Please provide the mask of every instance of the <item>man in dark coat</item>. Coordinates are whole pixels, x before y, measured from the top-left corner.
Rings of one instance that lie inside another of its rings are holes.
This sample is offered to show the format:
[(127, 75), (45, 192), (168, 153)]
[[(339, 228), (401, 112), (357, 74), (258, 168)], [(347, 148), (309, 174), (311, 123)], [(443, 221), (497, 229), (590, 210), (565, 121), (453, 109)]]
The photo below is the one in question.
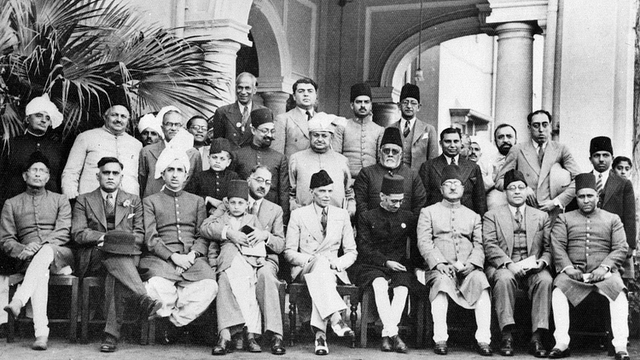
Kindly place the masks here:
[[(383, 324), (381, 350), (407, 353), (407, 347), (398, 334), (398, 325), (403, 313), (412, 277), (412, 268), (407, 252), (407, 241), (411, 238), (411, 245), (415, 250), (414, 254), (418, 257), (415, 237), (416, 215), (409, 211), (400, 208), (404, 198), (404, 178), (399, 175), (385, 175), (383, 181), (379, 197), (381, 201), (378, 208), (366, 211), (360, 217), (356, 242), (360, 255), (355, 264), (351, 267), (349, 272), (354, 275), (355, 282), (362, 290), (371, 285), (373, 289), (377, 310)], [(389, 287), (393, 288), (393, 299), (389, 299)]]
[(458, 165), (464, 191), (461, 200), (462, 205), (474, 211), (482, 217), (487, 210), (485, 192), (481, 169), (477, 164), (460, 155), (461, 143), (461, 133), (459, 129), (455, 128), (446, 128), (440, 134), (440, 143), (443, 153), (439, 156), (424, 163), (420, 168), (419, 175), (427, 192), (427, 199), (425, 207), (439, 202), (443, 199), (440, 189), (441, 178), (443, 170), (449, 164)]
[[(100, 352), (112, 352), (116, 350), (123, 318), (125, 297), (133, 299), (145, 316), (152, 316), (163, 305), (149, 297), (136, 268), (144, 236), (142, 203), (137, 195), (130, 194), (120, 189), (123, 165), (116, 157), (104, 157), (98, 163), (99, 171), (97, 175), (100, 187), (92, 192), (80, 195), (77, 199), (73, 210), (72, 227), (72, 238), (80, 246), (76, 250), (77, 267), (75, 272), (78, 277), (95, 276), (105, 276), (105, 306), (107, 310), (104, 340), (100, 348)], [(128, 254), (105, 251), (104, 243), (110, 235), (116, 242), (127, 241), (132, 237), (134, 241)]]
[(403, 154), (402, 141), (400, 131), (397, 127), (390, 127), (385, 129), (381, 142), (378, 159), (378, 163), (364, 168), (361, 170), (354, 183), (354, 190), (356, 201), (356, 212), (358, 216), (366, 211), (379, 208), (380, 200), (380, 194), (383, 181), (383, 177), (387, 174), (398, 175), (404, 177), (404, 199), (401, 204), (401, 209), (413, 212), (415, 216), (418, 216), (426, 201), (426, 192), (422, 182), (417, 173), (408, 166), (402, 162)]
[(624, 262), (628, 249), (622, 222), (618, 216), (598, 208), (598, 196), (595, 177), (591, 173), (577, 174), (575, 179), (576, 197), (579, 209), (559, 215), (551, 230), (552, 248), (557, 275), (554, 281), (554, 289), (552, 295), (553, 316), (556, 329), (554, 333), (556, 344), (549, 354), (549, 358), (560, 358), (569, 356), (569, 329), (570, 325), (569, 310), (569, 302), (574, 306), (579, 305), (592, 291), (604, 296), (608, 299), (613, 338), (612, 343), (616, 352), (616, 360), (630, 359), (627, 352), (628, 326), (628, 302), (624, 284), (618, 270)]
[(621, 270), (621, 274), (624, 279), (634, 279), (634, 268), (632, 254), (636, 247), (636, 213), (635, 196), (633, 187), (630, 181), (618, 176), (610, 170), (613, 158), (613, 151), (611, 139), (607, 137), (601, 136), (592, 139), (590, 145), (590, 160), (594, 169), (592, 173), (596, 178), (596, 186), (599, 198), (599, 207), (604, 210), (611, 212), (619, 216), (623, 224), (629, 249), (627, 257)]

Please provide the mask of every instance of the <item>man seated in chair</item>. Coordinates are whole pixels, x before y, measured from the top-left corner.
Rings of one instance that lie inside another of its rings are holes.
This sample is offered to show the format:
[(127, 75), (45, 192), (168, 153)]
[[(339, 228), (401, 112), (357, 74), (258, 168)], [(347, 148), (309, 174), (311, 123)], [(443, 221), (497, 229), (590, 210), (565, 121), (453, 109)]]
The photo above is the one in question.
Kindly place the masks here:
[[(343, 209), (330, 205), (334, 182), (326, 171), (320, 170), (312, 175), (310, 181), (310, 190), (313, 200), (311, 204), (292, 211), (286, 237), (285, 258), (292, 266), (291, 271), (292, 280), (306, 283), (311, 299), (311, 316), (310, 323), (315, 333), (315, 355), (327, 355), (329, 352), (326, 340), (326, 325), (330, 321), (333, 332), (340, 337), (356, 335), (342, 320), (341, 312), (348, 308), (336, 290), (337, 278), (344, 284), (350, 284), (346, 271), (355, 261), (357, 257), (356, 245), (348, 212)], [(301, 305), (308, 308), (308, 304), (303, 302)], [(343, 255), (337, 256), (341, 248)], [(304, 315), (308, 316), (308, 311), (304, 311)]]
[(504, 356), (514, 356), (512, 330), (515, 323), (514, 317), (516, 298), (516, 289), (526, 290), (531, 302), (532, 335), (529, 352), (536, 357), (543, 358), (549, 354), (542, 344), (542, 336), (549, 328), (549, 322), (553, 279), (548, 269), (551, 262), (550, 242), (549, 238), (550, 223), (548, 214), (525, 204), (527, 183), (524, 176), (519, 170), (511, 169), (504, 176), (504, 187), (508, 205), (502, 205), (486, 213), (483, 220), (483, 233), (485, 256), (488, 264), (485, 272), (492, 286), (494, 303), (499, 325), (502, 332), (502, 339), (500, 345), (500, 353)]
[(448, 165), (442, 170), (441, 185), (442, 201), (422, 209), (417, 226), (418, 248), (428, 267), (425, 277), (426, 285), (430, 286), (429, 298), (434, 327), (433, 339), (435, 343), (434, 353), (445, 356), (448, 352), (447, 314), (449, 298), (464, 309), (474, 309), (477, 327), (475, 336), (478, 353), (483, 356), (493, 355), (490, 345), (491, 304), (489, 292), (489, 284), (483, 271), (484, 261), (484, 253), (482, 245), (482, 227), (479, 215), (459, 202), (464, 190), (458, 166)]
[(569, 315), (569, 302), (574, 306), (579, 305), (590, 293), (595, 292), (607, 298), (609, 305), (615, 360), (628, 360), (627, 343), (629, 331), (628, 326), (628, 303), (625, 286), (618, 271), (625, 261), (628, 248), (623, 224), (619, 216), (598, 208), (598, 195), (595, 177), (592, 173), (584, 173), (576, 176), (575, 180), (578, 209), (564, 214), (560, 214), (552, 229), (551, 243), (557, 275), (552, 294), (552, 305), (554, 321), (556, 328), (554, 333), (555, 345), (549, 354), (549, 358), (561, 358), (570, 356)]
[(143, 203), (146, 252), (140, 260), (140, 272), (148, 294), (154, 299), (162, 302), (163, 306), (156, 314), (161, 317), (170, 319), (162, 339), (163, 344), (175, 341), (180, 329), (193, 321), (207, 309), (216, 296), (218, 287), (215, 278), (215, 270), (210, 267), (207, 259), (209, 242), (200, 235), (200, 227), (206, 216), (206, 212), (203, 198), (182, 190), (189, 171), (190, 162), (186, 152), (168, 148), (161, 153), (156, 163), (156, 168), (161, 174), (165, 184), (160, 191), (143, 199)]
[[(354, 265), (348, 271), (354, 275), (355, 283), (363, 290), (370, 285), (373, 289), (376, 307), (383, 325), (381, 350), (387, 352), (392, 351), (406, 353), (408, 349), (398, 333), (398, 327), (405, 307), (410, 285), (413, 277), (413, 271), (407, 253), (407, 239), (411, 239), (412, 254), (417, 254), (415, 234), (416, 216), (411, 211), (400, 209), (404, 198), (404, 178), (399, 175), (391, 175), (387, 174), (383, 178), (381, 189), (379, 196), (381, 200), (378, 208), (369, 210), (360, 215), (356, 240), (360, 255)], [(393, 296), (390, 300), (389, 288), (393, 288)]]
[[(245, 246), (249, 243), (257, 243), (264, 242), (266, 249), (266, 258), (262, 259), (260, 266), (256, 267), (254, 294), (250, 294), (256, 298), (264, 324), (264, 331), (271, 333), (271, 352), (275, 355), (283, 355), (286, 351), (283, 340), (283, 327), (279, 291), (280, 281), (277, 275), (279, 268), (279, 255), (284, 249), (283, 211), (281, 207), (266, 199), (272, 180), (272, 175), (266, 166), (258, 165), (252, 169), (247, 180), (240, 183), (244, 185), (244, 195), (248, 200), (248, 212), (257, 218), (261, 228), (256, 228), (252, 233), (246, 234), (229, 226), (230, 214), (225, 217), (232, 194), (227, 195), (227, 200), (217, 209), (215, 213), (203, 222), (201, 230), (203, 236), (221, 244), (221, 253), (217, 260), (219, 292), (216, 302), (219, 334), (219, 342), (211, 353), (215, 355), (223, 355), (235, 349), (243, 350), (242, 327), (247, 325), (248, 351), (261, 352), (260, 346), (253, 340), (254, 336), (249, 329), (248, 322), (239, 303), (237, 294), (245, 289), (237, 288), (243, 283), (230, 281), (230, 276), (238, 272), (234, 268), (234, 257), (228, 256), (238, 252), (224, 250), (232, 250), (237, 246)], [(232, 331), (236, 333), (235, 339), (230, 336)], [(232, 180), (233, 184), (240, 180)], [(260, 329), (261, 323), (255, 328)]]
[[(143, 215), (142, 203), (137, 195), (129, 194), (120, 188), (122, 177), (123, 164), (115, 157), (103, 157), (97, 164), (99, 170), (97, 176), (99, 188), (91, 192), (79, 196), (73, 209), (72, 230), (73, 240), (80, 246), (76, 251), (77, 266), (76, 275), (80, 277), (97, 276), (106, 276), (104, 294), (106, 315), (105, 336), (100, 348), (100, 352), (112, 352), (116, 350), (123, 318), (125, 299), (133, 299), (144, 316), (151, 317), (159, 310), (162, 304), (148, 296), (144, 285), (137, 271), (141, 246), (144, 238)], [(131, 252), (124, 253), (129, 247)]]
[(44, 189), (50, 175), (49, 161), (39, 150), (30, 156), (24, 168), (23, 178), (27, 186), (26, 191), (6, 201), (2, 210), (0, 222), (0, 245), (5, 253), (12, 258), (17, 259), (17, 271), (25, 274), (22, 284), (15, 293), (11, 301), (4, 309), (11, 317), (17, 318), (22, 308), (30, 301), (33, 314), (35, 341), (31, 347), (35, 350), (46, 350), (49, 332), (47, 312), (49, 274), (68, 275), (72, 273), (73, 254), (70, 248), (66, 246), (70, 240), (71, 210), (67, 197)]

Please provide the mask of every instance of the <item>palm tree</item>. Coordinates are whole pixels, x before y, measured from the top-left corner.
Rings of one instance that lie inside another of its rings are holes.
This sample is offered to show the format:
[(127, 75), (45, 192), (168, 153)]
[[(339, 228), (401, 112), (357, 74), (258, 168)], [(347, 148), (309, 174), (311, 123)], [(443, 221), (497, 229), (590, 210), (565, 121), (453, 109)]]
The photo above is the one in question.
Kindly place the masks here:
[(217, 88), (211, 80), (221, 76), (214, 62), (205, 60), (207, 50), (202, 46), (207, 39), (192, 37), (177, 37), (169, 30), (145, 23), (120, 0), (0, 0), (0, 103), (2, 107), (0, 132), (5, 141), (23, 131), (24, 108), (32, 98), (47, 93), (64, 115), (64, 122), (60, 129), (63, 137), (72, 137), (84, 129), (96, 127), (101, 123), (100, 116), (112, 103), (126, 101), (130, 106), (133, 118), (166, 105), (173, 104), (201, 113), (215, 107), (213, 101), (220, 100), (222, 89)]

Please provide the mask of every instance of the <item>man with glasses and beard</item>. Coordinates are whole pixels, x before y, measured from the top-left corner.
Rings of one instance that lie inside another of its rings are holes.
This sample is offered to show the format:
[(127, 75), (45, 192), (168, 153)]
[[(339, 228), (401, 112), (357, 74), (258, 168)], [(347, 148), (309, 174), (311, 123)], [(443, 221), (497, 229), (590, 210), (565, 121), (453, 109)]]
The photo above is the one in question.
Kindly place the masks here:
[(271, 144), (276, 136), (274, 120), (271, 110), (265, 108), (251, 111), (251, 131), (253, 135), (252, 142), (243, 146), (242, 148), (236, 151), (236, 163), (235, 170), (242, 179), (247, 179), (253, 171), (254, 168), (259, 165), (266, 167), (272, 175), (271, 180), (271, 184), (265, 197), (268, 200), (280, 206), (284, 212), (284, 218), (285, 224), (288, 219), (289, 209), (289, 177), (287, 160), (285, 156), (271, 148)]
[(378, 159), (378, 163), (364, 168), (360, 172), (354, 183), (354, 190), (356, 201), (357, 212), (358, 216), (368, 210), (377, 209), (380, 204), (380, 195), (383, 179), (386, 174), (399, 175), (405, 179), (403, 183), (404, 189), (404, 199), (400, 209), (412, 211), (417, 217), (426, 201), (426, 192), (421, 180), (416, 172), (407, 165), (402, 162), (403, 153), (401, 132), (397, 127), (390, 127), (385, 129), (379, 150)]

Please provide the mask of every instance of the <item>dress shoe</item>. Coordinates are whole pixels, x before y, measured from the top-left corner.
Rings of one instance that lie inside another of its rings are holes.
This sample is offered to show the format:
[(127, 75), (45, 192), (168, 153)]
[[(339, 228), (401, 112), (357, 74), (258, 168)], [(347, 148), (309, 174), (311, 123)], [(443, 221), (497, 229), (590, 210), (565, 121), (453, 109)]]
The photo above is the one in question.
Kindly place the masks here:
[(512, 356), (514, 355), (513, 342), (513, 338), (503, 338), (500, 345), (500, 354), (503, 356)]
[(111, 352), (115, 352), (117, 348), (117, 338), (110, 334), (105, 334), (105, 337), (100, 347), (100, 352), (111, 353)]
[(148, 320), (152, 320), (156, 318), (160, 317), (157, 313), (162, 307), (163, 306), (162, 302), (153, 299), (147, 296), (146, 297), (146, 298), (141, 309), (147, 314), (147, 316)]
[(447, 355), (448, 351), (448, 349), (446, 341), (442, 341), (444, 342), (436, 342), (433, 350), (435, 354), (442, 355)]
[(37, 337), (32, 345), (32, 349), (35, 350), (47, 350), (47, 346), (48, 338), (47, 336), (40, 336), (38, 337)]
[(615, 355), (615, 360), (630, 360), (630, 357), (627, 351), (617, 351)]
[(316, 337), (315, 344), (315, 354), (318, 355), (328, 355), (329, 351), (326, 341), (325, 337), (319, 336), (321, 337)]
[(568, 348), (564, 350), (561, 350), (557, 348), (553, 348), (549, 354), (549, 358), (556, 359), (568, 357), (570, 356), (570, 349)]
[(396, 335), (392, 337), (393, 343), (393, 349), (395, 352), (402, 353), (407, 353), (408, 349), (407, 345), (404, 342), (399, 336), (400, 335)]
[(337, 323), (332, 325), (332, 329), (337, 336), (340, 337), (352, 337), (355, 335), (352, 329), (348, 326), (346, 324), (341, 318)]
[(385, 352), (389, 352), (393, 351), (393, 346), (391, 338), (387, 336), (383, 336), (385, 337), (382, 337), (381, 346), (381, 351)]
[(4, 307), (4, 311), (6, 311), (9, 315), (13, 317), (14, 319), (18, 317), (22, 308), (22, 304), (20, 300), (16, 299), (13, 299), (8, 305)]
[(476, 345), (476, 349), (479, 355), (480, 354), (482, 356), (492, 356), (493, 353), (492, 352), (490, 345), (487, 343), (482, 342), (478, 342)]
[(541, 341), (539, 340), (534, 340), (530, 342), (530, 344), (529, 353), (535, 357), (540, 358), (545, 358), (549, 355), (547, 350), (544, 347)]
[(255, 339), (256, 338), (249, 338), (248, 340), (247, 338), (246, 350), (250, 352), (257, 353), (262, 351), (260, 346)]
[(217, 344), (213, 347), (212, 351), (212, 355), (225, 355), (225, 354), (233, 352), (233, 349), (231, 345), (231, 340), (223, 339), (225, 338), (220, 337)]
[(274, 337), (272, 341), (271, 348), (271, 353), (275, 355), (283, 355), (286, 353), (286, 349), (285, 349), (283, 340), (281, 338), (275, 337)]

